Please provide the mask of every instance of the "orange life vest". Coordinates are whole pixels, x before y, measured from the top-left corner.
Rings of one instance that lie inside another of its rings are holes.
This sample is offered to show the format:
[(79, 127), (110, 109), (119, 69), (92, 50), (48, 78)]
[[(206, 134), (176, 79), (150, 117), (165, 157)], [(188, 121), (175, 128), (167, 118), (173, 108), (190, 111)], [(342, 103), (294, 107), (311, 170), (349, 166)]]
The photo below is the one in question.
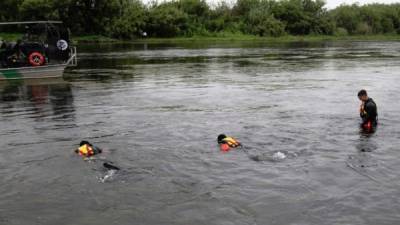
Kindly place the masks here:
[(79, 155), (89, 157), (89, 156), (93, 156), (94, 155), (94, 151), (92, 147), (90, 145), (86, 144), (84, 145), (83, 145), (80, 147), (79, 147), (78, 151)]
[(231, 137), (227, 137), (223, 139), (222, 142), (229, 145), (229, 147), (230, 147), (234, 148), (239, 146), (241, 145), (238, 141)]

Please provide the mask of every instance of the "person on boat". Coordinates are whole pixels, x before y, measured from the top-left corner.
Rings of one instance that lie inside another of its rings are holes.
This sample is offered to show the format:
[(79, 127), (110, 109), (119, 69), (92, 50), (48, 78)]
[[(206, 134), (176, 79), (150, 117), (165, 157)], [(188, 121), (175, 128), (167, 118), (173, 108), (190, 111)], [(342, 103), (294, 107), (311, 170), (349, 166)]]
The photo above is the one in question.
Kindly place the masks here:
[(0, 63), (1, 67), (7, 67), (7, 42), (1, 38), (0, 39)]
[(79, 145), (80, 146), (79, 148), (75, 150), (75, 154), (76, 153), (84, 157), (89, 157), (102, 153), (102, 149), (98, 148), (99, 147), (94, 146), (90, 143), (87, 141), (81, 141)]
[(241, 143), (234, 138), (232, 137), (230, 137), (224, 134), (220, 134), (217, 138), (218, 143), (220, 146), (220, 150), (224, 152), (228, 152), (231, 148), (234, 148), (242, 146)]
[(17, 40), (17, 42), (13, 43), (6, 43), (5, 46), (5, 50), (3, 53), (2, 59), (1, 59), (3, 62), (3, 67), (17, 67), (21, 66), (21, 60), (22, 52), (21, 50), (22, 40)]
[(375, 127), (376, 127), (378, 120), (377, 106), (373, 99), (368, 97), (367, 91), (363, 89), (358, 92), (358, 97), (361, 102), (360, 109), (360, 116), (362, 120), (362, 124), (361, 125), (363, 129), (367, 130), (371, 130)]
[(14, 55), (15, 53), (18, 58), (20, 58), (21, 54), (21, 50), (22, 40), (18, 39), (14, 46), (13, 45), (13, 49)]

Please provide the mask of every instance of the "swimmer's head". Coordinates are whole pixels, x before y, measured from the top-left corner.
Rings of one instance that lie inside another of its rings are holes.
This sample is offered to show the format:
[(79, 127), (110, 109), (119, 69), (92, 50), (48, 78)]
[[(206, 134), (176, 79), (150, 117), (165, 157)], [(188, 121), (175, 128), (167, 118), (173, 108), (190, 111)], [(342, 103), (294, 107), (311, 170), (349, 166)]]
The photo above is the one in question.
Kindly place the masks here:
[(357, 95), (359, 99), (359, 100), (363, 101), (367, 101), (368, 99), (368, 95), (366, 90), (363, 89), (359, 91)]
[(84, 140), (80, 142), (79, 146), (88, 145), (92, 145), (87, 141)]
[(222, 143), (223, 139), (225, 139), (227, 136), (224, 134), (220, 134), (217, 139), (218, 141), (218, 143)]

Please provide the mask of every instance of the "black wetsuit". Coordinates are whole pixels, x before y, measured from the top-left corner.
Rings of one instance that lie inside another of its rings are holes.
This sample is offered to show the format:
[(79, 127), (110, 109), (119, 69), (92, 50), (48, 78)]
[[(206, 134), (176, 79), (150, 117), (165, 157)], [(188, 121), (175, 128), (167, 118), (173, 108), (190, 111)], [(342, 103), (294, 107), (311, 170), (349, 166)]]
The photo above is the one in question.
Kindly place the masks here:
[(368, 98), (368, 99), (364, 104), (364, 111), (360, 113), (360, 117), (362, 118), (362, 125), (364, 125), (368, 123), (369, 122), (371, 122), (371, 125), (376, 126), (377, 124), (377, 120), (378, 116), (376, 103), (374, 102), (372, 98)]

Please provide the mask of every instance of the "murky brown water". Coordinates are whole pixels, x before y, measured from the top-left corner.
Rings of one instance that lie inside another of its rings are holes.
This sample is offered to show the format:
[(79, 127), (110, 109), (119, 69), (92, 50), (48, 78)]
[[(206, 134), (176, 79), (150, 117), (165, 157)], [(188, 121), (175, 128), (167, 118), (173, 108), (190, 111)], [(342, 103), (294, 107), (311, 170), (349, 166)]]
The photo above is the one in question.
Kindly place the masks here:
[[(212, 224), (218, 225), (271, 224), (287, 225), (326, 224), (386, 225), (400, 223), (400, 139), (399, 91), (400, 87), (400, 42), (338, 42), (334, 43), (314, 43), (268, 44), (264, 43), (132, 45), (80, 46), (79, 67), (68, 70), (63, 80), (27, 81), (2, 83), (0, 89), (0, 224), (14, 225), (39, 224), (108, 224), (168, 224), (181, 225)], [(368, 136), (360, 134), (359, 127), (357, 90), (365, 87), (378, 105), (380, 126), (375, 134)], [(106, 149), (99, 159), (89, 162), (77, 157), (73, 152), (82, 138)], [(219, 152), (216, 140), (218, 133), (226, 133), (236, 137), (245, 145), (245, 149), (232, 151), (226, 154)], [(109, 175), (102, 165), (102, 161), (112, 161), (123, 170)], [(281, 161), (271, 160), (273, 154), (280, 151), (288, 157)]]

